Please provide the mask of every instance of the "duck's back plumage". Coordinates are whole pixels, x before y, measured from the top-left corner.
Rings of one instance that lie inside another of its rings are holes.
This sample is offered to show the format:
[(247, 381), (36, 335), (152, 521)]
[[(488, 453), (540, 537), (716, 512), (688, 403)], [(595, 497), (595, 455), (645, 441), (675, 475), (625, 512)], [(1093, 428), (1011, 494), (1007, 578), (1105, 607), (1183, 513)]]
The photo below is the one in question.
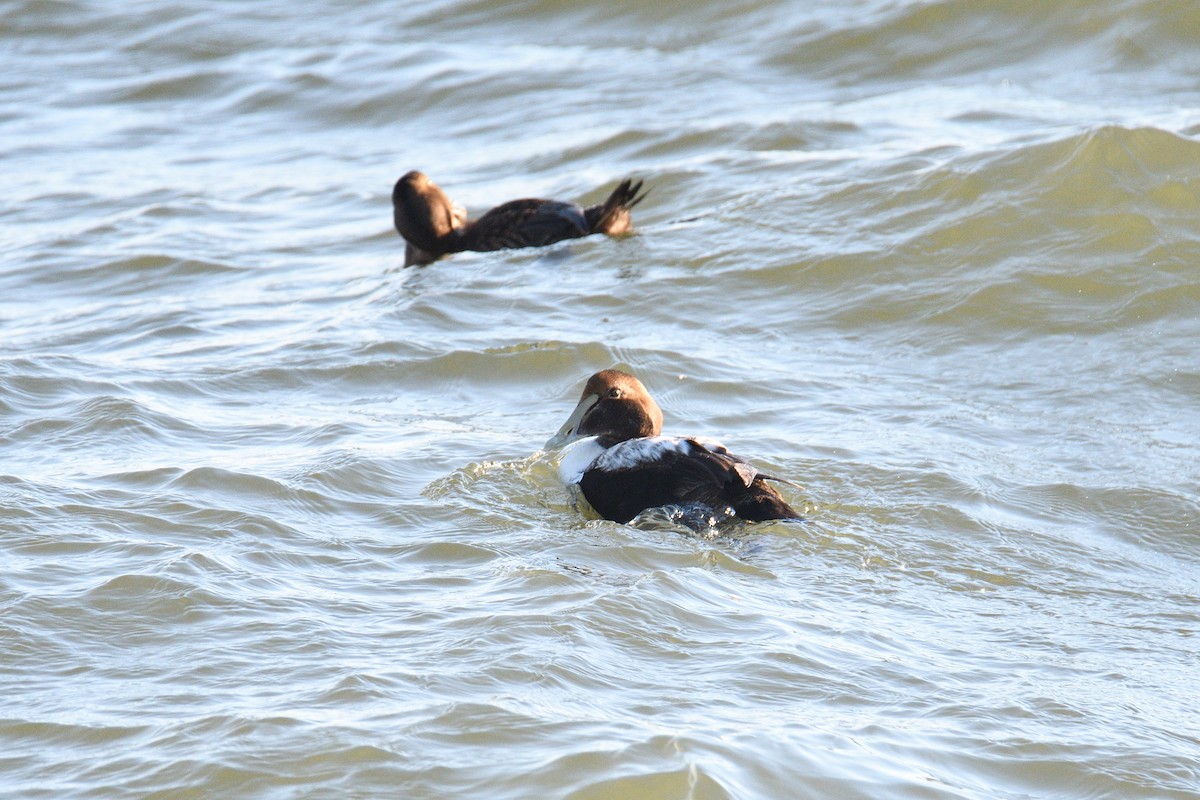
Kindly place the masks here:
[(699, 504), (717, 510), (729, 508), (740, 518), (750, 521), (801, 518), (766, 481), (774, 478), (760, 474), (749, 462), (731, 454), (721, 445), (706, 440), (653, 437), (628, 440), (607, 449), (578, 477), (579, 488), (594, 510), (604, 518), (624, 523), (646, 509), (663, 506)]
[(542, 199), (522, 199), (505, 203), (490, 210), (477, 220), (470, 222), (459, 239), (463, 250), (484, 251), (549, 245), (563, 240), (582, 237), (589, 233), (584, 209), (576, 204)]

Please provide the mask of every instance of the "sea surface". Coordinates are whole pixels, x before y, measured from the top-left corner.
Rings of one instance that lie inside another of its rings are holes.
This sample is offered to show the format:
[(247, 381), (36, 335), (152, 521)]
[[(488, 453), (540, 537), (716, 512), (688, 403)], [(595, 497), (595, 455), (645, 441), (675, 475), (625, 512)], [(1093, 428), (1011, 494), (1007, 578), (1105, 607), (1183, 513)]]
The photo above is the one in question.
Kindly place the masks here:
[[(7, 0), (0, 16), (0, 798), (549, 798), (635, 800), (746, 798), (1200, 798), (1200, 5), (1193, 0), (616, 0), (204, 1)], [(803, 488), (781, 487), (806, 522), (690, 527), (666, 511), (616, 525), (573, 505), (543, 444), (567, 418), (591, 372), (616, 365), (639, 376), (665, 411), (665, 433), (707, 436)], [(473, 213), (525, 195), (597, 203), (627, 175), (651, 187), (628, 239), (593, 237), (544, 249), (465, 254), (409, 269), (391, 221), (390, 187), (408, 169), (422, 169)]]

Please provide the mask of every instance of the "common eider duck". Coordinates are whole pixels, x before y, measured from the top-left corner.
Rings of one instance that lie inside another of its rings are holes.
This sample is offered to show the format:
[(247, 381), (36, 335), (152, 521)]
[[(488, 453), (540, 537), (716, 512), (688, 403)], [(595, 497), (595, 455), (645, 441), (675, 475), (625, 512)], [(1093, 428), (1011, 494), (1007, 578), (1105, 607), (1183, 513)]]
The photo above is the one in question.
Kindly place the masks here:
[(392, 195), (395, 228), (406, 243), (405, 266), (428, 264), (448, 254), (463, 251), (484, 251), (541, 246), (598, 233), (614, 236), (629, 232), (632, 228), (630, 210), (644, 198), (647, 192), (640, 193), (643, 181), (623, 180), (604, 202), (586, 208), (574, 203), (540, 199), (520, 199), (501, 204), (475, 220), (469, 220), (463, 208), (453, 203), (443, 190), (420, 171), (410, 171), (397, 180)]
[(766, 481), (791, 482), (763, 474), (715, 441), (691, 437), (661, 437), (662, 412), (638, 378), (613, 368), (592, 374), (584, 387), (580, 401), (558, 433), (546, 443), (547, 450), (564, 446), (559, 471), (565, 485), (578, 487), (589, 504), (601, 517), (625, 524), (646, 509), (669, 505), (684, 506), (702, 505), (717, 512), (730, 510), (739, 518), (750, 521), (802, 519)]

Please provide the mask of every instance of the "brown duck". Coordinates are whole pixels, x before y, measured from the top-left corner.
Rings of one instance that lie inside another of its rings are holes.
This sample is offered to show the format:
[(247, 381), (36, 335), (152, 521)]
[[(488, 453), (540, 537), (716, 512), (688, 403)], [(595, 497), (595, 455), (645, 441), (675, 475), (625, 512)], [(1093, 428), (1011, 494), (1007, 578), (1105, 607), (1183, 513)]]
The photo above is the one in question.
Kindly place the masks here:
[(641, 192), (642, 181), (623, 180), (603, 203), (586, 207), (574, 203), (541, 199), (520, 199), (501, 204), (475, 220), (468, 219), (464, 210), (452, 202), (442, 189), (420, 171), (411, 171), (402, 176), (395, 185), (392, 196), (395, 228), (406, 241), (406, 266), (430, 263), (450, 253), (544, 246), (564, 240), (600, 233), (612, 236), (628, 233), (632, 228), (630, 210), (647, 195)]
[(547, 442), (547, 448), (566, 446), (560, 459), (560, 477), (569, 486), (576, 486), (599, 516), (624, 524), (643, 511), (654, 507), (700, 505), (719, 512), (728, 510), (747, 521), (802, 519), (768, 482), (795, 483), (764, 474), (717, 442), (695, 437), (678, 438), (661, 436), (662, 412), (638, 378), (618, 370), (610, 369), (595, 373), (586, 383), (579, 403), (559, 432)]

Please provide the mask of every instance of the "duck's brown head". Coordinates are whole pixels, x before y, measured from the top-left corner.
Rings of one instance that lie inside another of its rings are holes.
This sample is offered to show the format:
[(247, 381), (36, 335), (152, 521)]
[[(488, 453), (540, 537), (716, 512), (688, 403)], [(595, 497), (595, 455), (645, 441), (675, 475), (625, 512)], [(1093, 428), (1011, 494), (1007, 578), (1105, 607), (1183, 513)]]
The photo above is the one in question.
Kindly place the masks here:
[(547, 443), (547, 447), (558, 447), (580, 438), (596, 435), (603, 446), (609, 447), (619, 442), (635, 438), (655, 436), (661, 432), (663, 417), (660, 408), (637, 378), (619, 370), (607, 369), (596, 373), (590, 377), (584, 388), (579, 402), (567, 421), (553, 438)]
[(392, 196), (395, 228), (410, 246), (429, 255), (431, 260), (453, 250), (454, 231), (463, 225), (465, 215), (461, 208), (456, 207), (445, 192), (420, 171), (410, 171), (401, 177), (395, 185)]

